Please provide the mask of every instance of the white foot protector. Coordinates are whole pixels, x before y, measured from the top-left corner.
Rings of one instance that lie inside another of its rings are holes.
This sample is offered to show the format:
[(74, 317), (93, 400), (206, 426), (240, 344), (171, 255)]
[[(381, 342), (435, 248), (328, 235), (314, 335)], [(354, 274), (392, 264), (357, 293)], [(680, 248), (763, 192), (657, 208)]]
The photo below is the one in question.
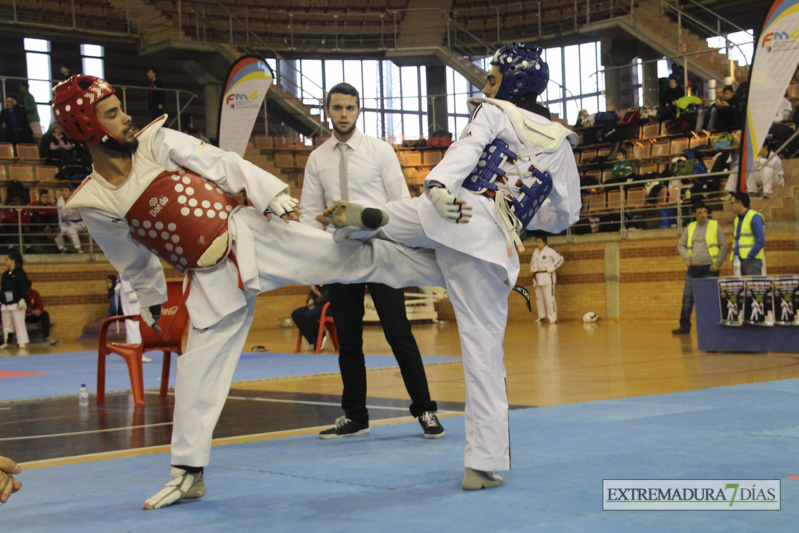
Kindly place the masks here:
[(159, 509), (184, 500), (201, 498), (206, 492), (206, 487), (204, 483), (202, 473), (192, 474), (180, 468), (172, 467), (171, 472), (172, 480), (163, 486), (161, 491), (146, 500), (141, 509), (148, 510)]
[(463, 490), (478, 490), (486, 488), (493, 488), (503, 484), (503, 478), (493, 473), (474, 469), (466, 467), (462, 485)]
[(336, 201), (321, 214), (316, 217), (316, 220), (325, 225), (334, 228), (351, 228), (354, 230), (375, 230), (387, 224), (390, 218), (387, 213), (377, 208), (369, 208), (353, 202)]

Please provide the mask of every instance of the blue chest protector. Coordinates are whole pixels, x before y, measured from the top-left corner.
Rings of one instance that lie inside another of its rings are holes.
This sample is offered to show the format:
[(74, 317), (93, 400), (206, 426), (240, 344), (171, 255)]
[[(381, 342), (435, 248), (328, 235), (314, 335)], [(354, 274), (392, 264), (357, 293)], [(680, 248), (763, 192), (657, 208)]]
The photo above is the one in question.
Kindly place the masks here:
[[(552, 190), (552, 179), (548, 171), (542, 171), (530, 165), (524, 177), (517, 169), (519, 176), (514, 183), (510, 183), (510, 179), (501, 167), (506, 161), (516, 163), (517, 155), (509, 149), (509, 144), (501, 139), (496, 139), (486, 146), (477, 165), (461, 186), (478, 194), (483, 194), (498, 202), (497, 193), (511, 204), (509, 212), (514, 220), (509, 221), (513, 231), (518, 232), (527, 227), (541, 206)], [(522, 178), (531, 176), (533, 181), (530, 185), (525, 185)]]

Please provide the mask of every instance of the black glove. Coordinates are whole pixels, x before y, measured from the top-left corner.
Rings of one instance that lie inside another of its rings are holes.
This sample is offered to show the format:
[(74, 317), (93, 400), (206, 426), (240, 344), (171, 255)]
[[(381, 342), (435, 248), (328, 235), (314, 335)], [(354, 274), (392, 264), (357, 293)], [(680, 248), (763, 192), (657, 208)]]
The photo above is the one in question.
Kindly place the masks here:
[(161, 304), (157, 304), (147, 307), (149, 308), (142, 308), (140, 313), (146, 324), (155, 331), (160, 334), (162, 332), (158, 326), (158, 322), (160, 318), (161, 314)]

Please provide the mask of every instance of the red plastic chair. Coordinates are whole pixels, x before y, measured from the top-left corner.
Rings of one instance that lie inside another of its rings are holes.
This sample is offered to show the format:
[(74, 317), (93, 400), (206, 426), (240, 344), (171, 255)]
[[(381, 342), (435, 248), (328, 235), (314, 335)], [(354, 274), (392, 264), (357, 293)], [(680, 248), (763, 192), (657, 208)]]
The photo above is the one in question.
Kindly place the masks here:
[[(133, 315), (109, 317), (102, 322), (99, 336), (98, 351), (97, 404), (105, 402), (106, 355), (117, 354), (126, 361), (130, 374), (131, 386), (135, 404), (145, 404), (144, 397), (142, 355), (147, 351), (162, 350), (164, 355), (162, 371), (160, 397), (167, 395), (172, 352), (182, 355), (182, 339), (188, 325), (189, 318), (182, 291), (182, 281), (167, 281), (167, 301), (163, 304), (159, 325), (163, 333), (159, 335), (144, 323), (139, 315)], [(107, 342), (108, 328), (113, 324), (125, 320), (139, 321), (142, 340), (142, 344), (128, 344)]]
[[(327, 302), (323, 307), (322, 312), (320, 316), (318, 333), (315, 352), (313, 352), (318, 354), (321, 353), (322, 341), (324, 333), (326, 327), (332, 342), (335, 349), (338, 350), (339, 346), (337, 339), (337, 333), (333, 317), (327, 315), (328, 310), (331, 302)], [(300, 353), (302, 348), (302, 334), (301, 331), (298, 335), (297, 345), (295, 353)]]

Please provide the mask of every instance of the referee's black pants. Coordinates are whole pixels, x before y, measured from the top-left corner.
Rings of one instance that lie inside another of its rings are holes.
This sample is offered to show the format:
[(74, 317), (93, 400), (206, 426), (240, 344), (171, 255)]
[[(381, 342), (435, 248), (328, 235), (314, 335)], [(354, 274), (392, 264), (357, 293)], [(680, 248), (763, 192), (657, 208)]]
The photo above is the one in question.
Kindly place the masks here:
[(368, 411), (366, 407), (367, 386), (363, 344), (364, 295), (367, 286), (375, 305), (385, 336), (398, 362), (403, 379), (411, 400), (410, 412), (415, 418), (426, 411), (437, 411), (437, 404), (431, 400), (426, 375), (419, 350), (406, 315), (404, 290), (392, 288), (382, 284), (369, 283), (365, 284), (332, 284), (328, 286), (339, 343), (339, 362), (343, 385), (342, 408), (348, 418), (360, 423), (368, 423)]

